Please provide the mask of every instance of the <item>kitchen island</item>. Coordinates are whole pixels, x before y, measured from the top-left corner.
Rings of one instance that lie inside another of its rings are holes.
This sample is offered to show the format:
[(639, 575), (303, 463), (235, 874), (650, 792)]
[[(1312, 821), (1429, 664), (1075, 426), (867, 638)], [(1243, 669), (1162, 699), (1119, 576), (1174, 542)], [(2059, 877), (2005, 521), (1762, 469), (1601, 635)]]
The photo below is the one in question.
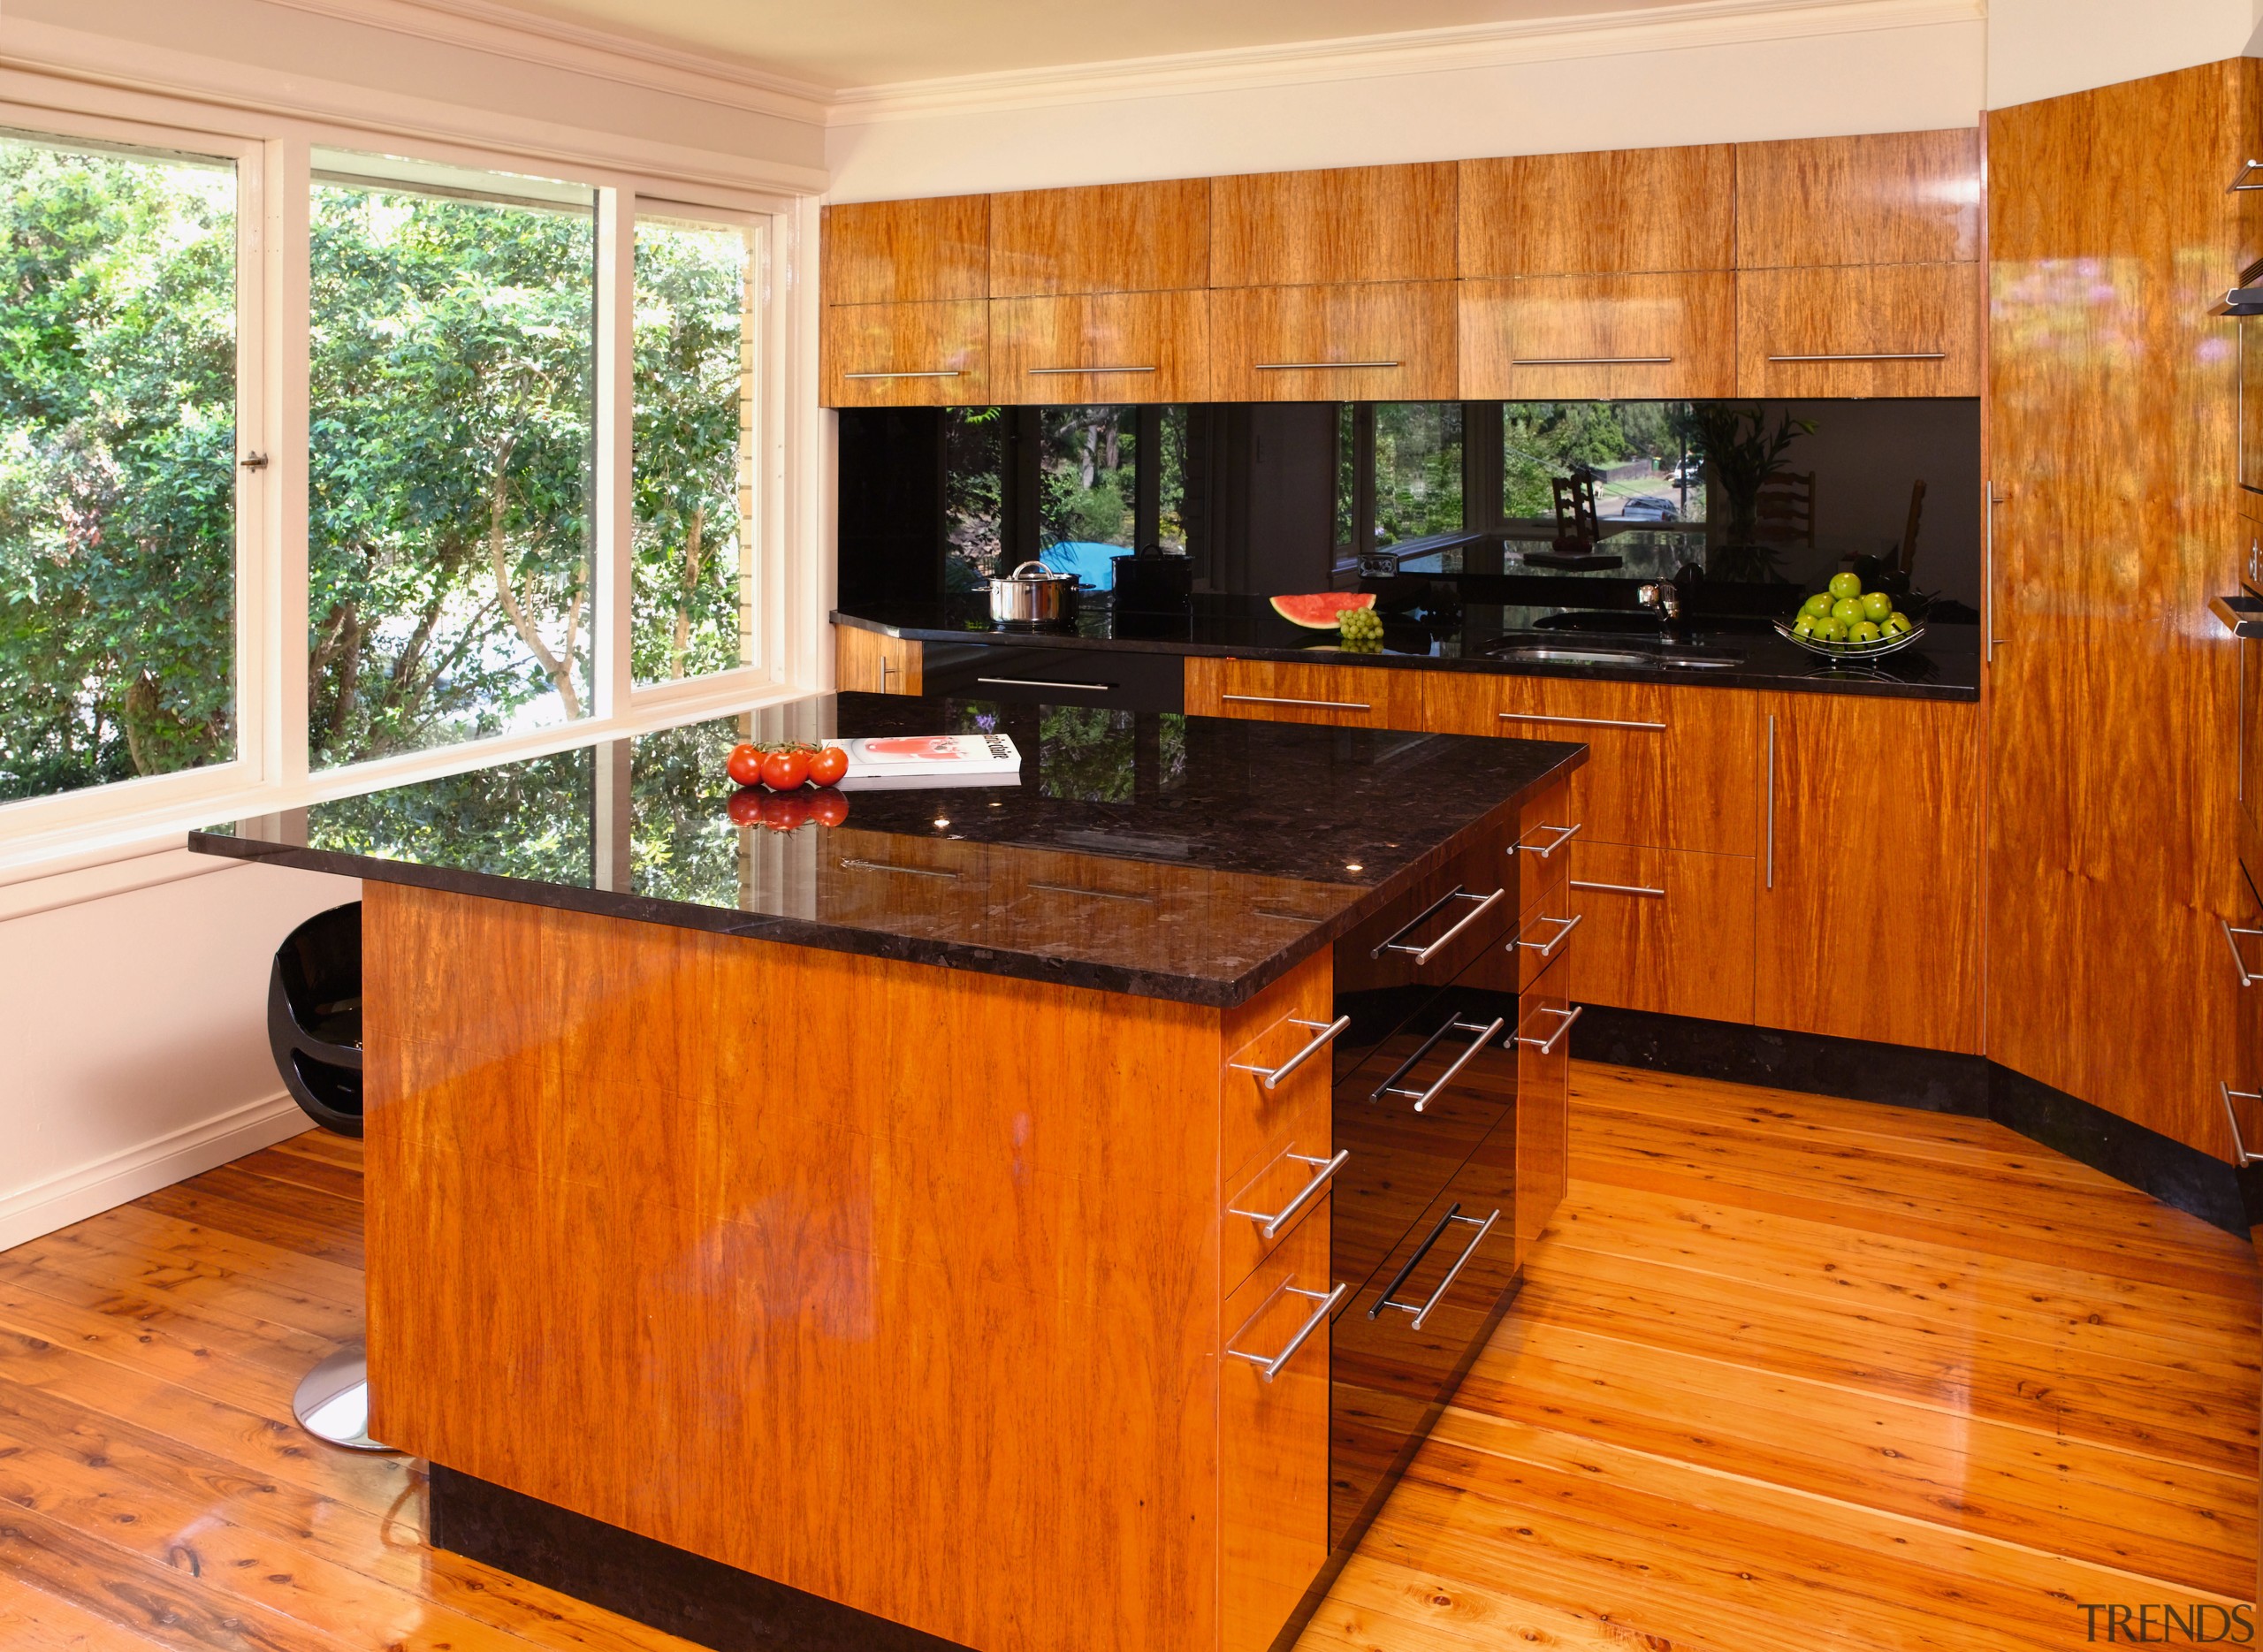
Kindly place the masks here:
[[(1366, 1526), (1492, 1323), (1562, 1184), (1566, 1038), (1565, 800), (1582, 746), (954, 700), (842, 696), (479, 769), (196, 837), (194, 848), (364, 879), (371, 1431), (432, 1463), (432, 1540), (719, 1647), (1262, 1648), (1292, 1629)], [(735, 824), (720, 759), (735, 739), (995, 728), (1024, 750), (1019, 783), (852, 792), (838, 825)]]

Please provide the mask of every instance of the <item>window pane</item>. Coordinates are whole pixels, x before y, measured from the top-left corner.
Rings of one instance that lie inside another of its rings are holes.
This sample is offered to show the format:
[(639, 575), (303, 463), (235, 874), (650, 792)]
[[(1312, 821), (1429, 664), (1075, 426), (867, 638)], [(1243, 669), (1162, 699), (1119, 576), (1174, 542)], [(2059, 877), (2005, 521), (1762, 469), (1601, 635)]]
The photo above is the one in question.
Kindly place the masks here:
[(592, 192), (579, 186), (316, 150), (311, 205), (309, 759), (316, 768), (563, 721), (589, 709), (593, 585), (591, 538), (594, 223)]
[(1103, 590), (1112, 587), (1112, 558), (1133, 548), (1136, 509), (1136, 407), (1079, 407), (1040, 408), (1039, 540), (1040, 556), (1056, 571), (1076, 573), (1084, 586)]
[(1681, 401), (1504, 403), (1503, 410), (1505, 476), (1504, 514), (1513, 520), (1553, 521), (1552, 479), (1584, 464), (1596, 471), (1597, 518), (1603, 522), (1703, 522), (1706, 500), (1691, 404)]
[(1002, 482), (1004, 409), (993, 407), (945, 409), (944, 557), (943, 582), (946, 592), (985, 591), (989, 578), (1007, 571), (1002, 565)]
[(236, 180), (232, 163), (112, 150), (69, 140), (0, 133), (0, 801), (34, 797), (225, 761), (235, 756), (233, 658), (236, 377)]
[(670, 681), (751, 664), (752, 567), (744, 537), (752, 518), (751, 454), (753, 337), (749, 324), (751, 232), (739, 227), (644, 219), (636, 228), (635, 404), (635, 583), (632, 621), (633, 675), (638, 683)]
[(1186, 549), (1186, 531), (1185, 521), (1186, 449), (1189, 415), (1185, 405), (1170, 405), (1161, 407), (1158, 423), (1160, 453), (1154, 456), (1159, 468), (1156, 547), (1167, 552), (1183, 553)]
[(1462, 430), (1460, 404), (1448, 403), (1379, 403), (1375, 406), (1375, 544), (1379, 546), (1460, 529), (1464, 524), (1462, 497)]

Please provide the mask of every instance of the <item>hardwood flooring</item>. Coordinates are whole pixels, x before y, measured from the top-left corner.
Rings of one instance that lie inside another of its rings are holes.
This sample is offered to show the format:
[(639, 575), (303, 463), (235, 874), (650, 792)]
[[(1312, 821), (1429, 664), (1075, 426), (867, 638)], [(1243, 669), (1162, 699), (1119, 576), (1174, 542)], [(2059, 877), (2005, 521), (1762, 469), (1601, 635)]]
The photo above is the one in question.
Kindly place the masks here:
[[(2084, 1605), (2245, 1602), (2254, 1576), (2259, 1332), (2250, 1247), (1985, 1123), (1593, 1066), (1574, 1068), (1573, 1186), (1512, 1313), (1299, 1645), (1299, 1652), (1449, 1652), (1518, 1645), (1611, 1652), (2023, 1652), (2088, 1645)], [(687, 1644), (423, 1544), (420, 1465), (330, 1450), (298, 1432), (287, 1407), (298, 1375), (362, 1319), (359, 1145), (313, 1133), (0, 1255), (0, 1648), (210, 1652), (651, 1652)]]

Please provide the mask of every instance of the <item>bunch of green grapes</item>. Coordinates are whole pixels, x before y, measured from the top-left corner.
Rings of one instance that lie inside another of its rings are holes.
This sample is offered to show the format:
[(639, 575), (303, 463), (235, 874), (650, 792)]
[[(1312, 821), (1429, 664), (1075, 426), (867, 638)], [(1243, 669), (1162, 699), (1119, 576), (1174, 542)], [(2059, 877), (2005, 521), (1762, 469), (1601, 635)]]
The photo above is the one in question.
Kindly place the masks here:
[(1371, 607), (1345, 609), (1338, 617), (1338, 626), (1343, 648), (1349, 651), (1380, 652), (1384, 632), (1383, 620)]
[(1813, 594), (1803, 603), (1793, 628), (1797, 636), (1831, 643), (1867, 643), (1905, 634), (1914, 628), (1908, 616), (1893, 606), (1892, 598), (1884, 591), (1863, 592), (1859, 577), (1849, 571), (1832, 575), (1826, 591)]

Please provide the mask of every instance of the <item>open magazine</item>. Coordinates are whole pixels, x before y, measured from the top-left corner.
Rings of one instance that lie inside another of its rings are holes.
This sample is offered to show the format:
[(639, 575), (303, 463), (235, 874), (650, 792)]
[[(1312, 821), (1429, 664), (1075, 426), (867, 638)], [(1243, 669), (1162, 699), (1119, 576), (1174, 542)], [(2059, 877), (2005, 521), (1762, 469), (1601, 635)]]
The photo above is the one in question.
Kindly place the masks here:
[(839, 742), (848, 756), (848, 769), (840, 785), (843, 790), (925, 788), (956, 784), (982, 785), (1017, 785), (1021, 757), (1011, 738), (1002, 733), (888, 736), (844, 739)]

